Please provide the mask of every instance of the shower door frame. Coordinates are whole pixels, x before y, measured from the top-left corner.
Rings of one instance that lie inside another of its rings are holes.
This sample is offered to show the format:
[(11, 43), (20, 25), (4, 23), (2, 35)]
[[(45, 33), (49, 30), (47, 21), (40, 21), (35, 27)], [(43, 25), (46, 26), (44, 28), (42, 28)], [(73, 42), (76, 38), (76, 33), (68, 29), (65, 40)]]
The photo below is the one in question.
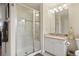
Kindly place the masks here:
[[(32, 56), (36, 54), (41, 53), (41, 39), (40, 42), (40, 50), (36, 51), (35, 52), (34, 46), (35, 48), (34, 43), (34, 39), (35, 37), (33, 35), (33, 53), (28, 54), (27, 56)], [(35, 11), (36, 11), (40, 12), (38, 10), (31, 8), (22, 4), (16, 4), (15, 5), (16, 8), (16, 5), (19, 5), (29, 9), (33, 10), (33, 20), (35, 20)], [(16, 51), (17, 46), (14, 47), (16, 47), (15, 50), (15, 55), (17, 55), (17, 49)], [(36, 34), (34, 33), (35, 29), (33, 28), (33, 34)], [(15, 41), (16, 43), (17, 42), (16, 38)], [(17, 15), (17, 11), (16, 9), (16, 13)], [(35, 26), (33, 23), (33, 27)], [(17, 43), (14, 44), (16, 45)], [(40, 17), (39, 16), (39, 18), (40, 18)], [(34, 21), (34, 23), (35, 23), (35, 22)], [(16, 34), (16, 33), (15, 32), (15, 34)]]

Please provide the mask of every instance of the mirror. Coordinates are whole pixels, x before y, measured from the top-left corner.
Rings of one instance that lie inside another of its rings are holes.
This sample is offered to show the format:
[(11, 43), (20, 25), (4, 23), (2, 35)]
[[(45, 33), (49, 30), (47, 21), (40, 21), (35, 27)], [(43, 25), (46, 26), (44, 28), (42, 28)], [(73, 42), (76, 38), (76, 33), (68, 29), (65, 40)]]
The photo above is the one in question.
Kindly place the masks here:
[(55, 11), (55, 33), (60, 33), (67, 34), (69, 30), (69, 26), (68, 13), (68, 8), (66, 11), (64, 8), (64, 10), (56, 13)]
[[(50, 13), (48, 14), (52, 16), (49, 16), (49, 19), (50, 19), (50, 33), (57, 33), (57, 34), (67, 34), (69, 32), (69, 18), (68, 18), (68, 8), (67, 5), (59, 6), (57, 8), (53, 8), (53, 9), (49, 10)], [(53, 27), (53, 30), (52, 27)], [(51, 17), (52, 17), (52, 18)], [(51, 19), (50, 18), (51, 18)], [(52, 20), (52, 21), (51, 21)]]

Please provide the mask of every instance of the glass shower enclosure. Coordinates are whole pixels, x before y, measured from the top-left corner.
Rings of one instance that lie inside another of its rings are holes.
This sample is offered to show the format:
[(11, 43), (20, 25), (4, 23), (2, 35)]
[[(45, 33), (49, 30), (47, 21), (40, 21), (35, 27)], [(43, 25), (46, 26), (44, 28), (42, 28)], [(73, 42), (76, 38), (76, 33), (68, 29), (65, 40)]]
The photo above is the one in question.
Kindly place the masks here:
[(22, 6), (17, 4), (16, 6), (17, 14), (17, 22), (16, 35), (16, 55), (19, 56), (29, 55), (30, 54), (40, 50), (41, 49), (40, 44), (40, 20), (39, 16), (40, 18), (39, 11), (32, 9), (31, 9), (27, 7)]

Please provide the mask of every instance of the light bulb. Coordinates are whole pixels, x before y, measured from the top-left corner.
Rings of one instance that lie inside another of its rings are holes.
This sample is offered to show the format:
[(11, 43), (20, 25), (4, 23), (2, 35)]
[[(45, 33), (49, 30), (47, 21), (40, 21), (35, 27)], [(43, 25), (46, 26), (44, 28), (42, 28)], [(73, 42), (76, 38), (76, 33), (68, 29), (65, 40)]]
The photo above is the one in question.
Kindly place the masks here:
[(63, 11), (63, 8), (60, 6), (57, 8), (61, 11)]
[(59, 12), (58, 9), (54, 8), (54, 11)]
[(68, 8), (67, 4), (64, 4), (63, 7), (64, 9), (68, 9)]
[(36, 14), (36, 16), (39, 16), (39, 14)]

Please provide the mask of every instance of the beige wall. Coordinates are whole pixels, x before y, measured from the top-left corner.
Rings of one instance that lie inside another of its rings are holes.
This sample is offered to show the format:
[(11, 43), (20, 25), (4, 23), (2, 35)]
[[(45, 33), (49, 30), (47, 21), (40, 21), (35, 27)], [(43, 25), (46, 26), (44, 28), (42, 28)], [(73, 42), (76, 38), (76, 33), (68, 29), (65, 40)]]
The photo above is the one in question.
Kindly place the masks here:
[(69, 7), (69, 21), (71, 27), (72, 25), (75, 35), (78, 36), (79, 36), (79, 4), (71, 4)]
[[(70, 4), (69, 7), (69, 26), (73, 28), (74, 33), (76, 37), (79, 37), (79, 4)], [(72, 44), (69, 46), (69, 48), (72, 52), (73, 51), (77, 48), (76, 44), (74, 40), (72, 40), (68, 41)]]

